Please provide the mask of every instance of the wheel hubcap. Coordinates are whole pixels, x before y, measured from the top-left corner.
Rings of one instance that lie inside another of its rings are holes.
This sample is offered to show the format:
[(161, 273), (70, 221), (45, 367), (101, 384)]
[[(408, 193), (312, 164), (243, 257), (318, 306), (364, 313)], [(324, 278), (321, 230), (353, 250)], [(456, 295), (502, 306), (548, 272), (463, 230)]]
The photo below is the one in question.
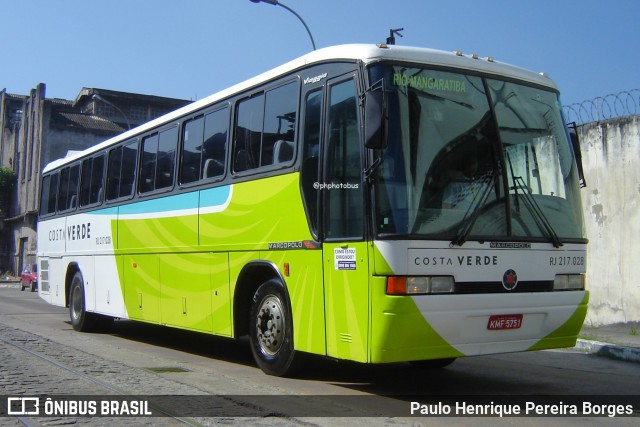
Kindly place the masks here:
[(256, 320), (258, 342), (263, 353), (272, 356), (276, 354), (282, 346), (285, 333), (285, 322), (282, 305), (279, 299), (273, 296), (267, 296), (261, 303)]
[(72, 307), (72, 314), (74, 318), (74, 319), (78, 319), (82, 311), (82, 299), (80, 294), (81, 293), (76, 290), (72, 295), (72, 299), (71, 303)]

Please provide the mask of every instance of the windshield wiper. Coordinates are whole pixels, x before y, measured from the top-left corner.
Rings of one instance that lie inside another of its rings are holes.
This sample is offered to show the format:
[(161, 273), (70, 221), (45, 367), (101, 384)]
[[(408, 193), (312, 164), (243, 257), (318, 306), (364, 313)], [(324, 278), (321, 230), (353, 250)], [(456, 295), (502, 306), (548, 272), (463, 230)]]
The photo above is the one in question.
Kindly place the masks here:
[(535, 200), (529, 188), (521, 176), (512, 176), (513, 182), (513, 188), (515, 192), (516, 200), (519, 200), (518, 188), (522, 190), (522, 199), (526, 208), (531, 212), (534, 219), (541, 231), (546, 231), (555, 248), (563, 246), (562, 242), (549, 221)]
[[(455, 237), (450, 244), (461, 246), (465, 243), (479, 215), (480, 211), (486, 202), (489, 196), (498, 176), (498, 172), (494, 172), (489, 178), (489, 180), (484, 187), (482, 192), (475, 196), (460, 223), (460, 226)], [(478, 198), (478, 204), (474, 203)]]

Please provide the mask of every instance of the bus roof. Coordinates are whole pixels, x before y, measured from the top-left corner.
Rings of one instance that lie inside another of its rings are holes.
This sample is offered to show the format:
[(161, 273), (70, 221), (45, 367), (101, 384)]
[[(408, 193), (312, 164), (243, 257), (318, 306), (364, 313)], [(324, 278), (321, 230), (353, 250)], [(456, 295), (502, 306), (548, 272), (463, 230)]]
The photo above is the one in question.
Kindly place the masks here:
[(316, 50), (273, 69), (204, 98), (111, 138), (77, 153), (53, 161), (44, 167), (44, 173), (115, 144), (199, 110), (216, 102), (275, 78), (309, 65), (330, 61), (362, 61), (365, 65), (386, 60), (438, 66), (467, 70), (518, 79), (558, 90), (552, 80), (542, 73), (537, 73), (487, 58), (481, 58), (476, 55), (465, 55), (460, 52), (452, 52), (423, 48), (392, 45), (355, 44), (328, 47)]

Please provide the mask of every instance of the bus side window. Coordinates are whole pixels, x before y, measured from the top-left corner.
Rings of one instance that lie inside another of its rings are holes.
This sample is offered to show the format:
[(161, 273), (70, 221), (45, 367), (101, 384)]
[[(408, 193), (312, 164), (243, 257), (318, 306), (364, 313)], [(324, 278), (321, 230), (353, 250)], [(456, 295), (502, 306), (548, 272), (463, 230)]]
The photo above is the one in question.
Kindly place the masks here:
[(124, 146), (114, 149), (109, 152), (107, 181), (107, 200), (112, 200), (131, 195), (132, 194), (135, 177), (135, 170), (137, 154), (137, 142), (133, 142)]
[(59, 173), (49, 175), (45, 176), (42, 181), (42, 185), (40, 207), (40, 215), (43, 216), (56, 212), (57, 192), (59, 177)]
[(173, 176), (175, 168), (175, 162), (177, 138), (177, 127), (174, 126), (157, 134), (152, 135), (143, 139), (142, 148), (143, 151), (139, 174), (140, 178), (139, 189), (140, 193), (144, 193), (173, 186)]
[(139, 184), (139, 192), (144, 193), (152, 191), (155, 189), (155, 184), (156, 168), (158, 148), (158, 134), (157, 134), (147, 137), (142, 140), (142, 158), (139, 170), (139, 175), (140, 179)]
[(263, 121), (264, 107), (264, 93), (244, 100), (238, 103), (235, 130), (235, 137), (233, 167), (233, 172), (241, 172), (258, 167), (259, 163)]
[(298, 91), (296, 82), (291, 82), (267, 92), (265, 102), (265, 112), (260, 161), (260, 166), (267, 166), (273, 164), (279, 164), (286, 163), (292, 160), (294, 156), (294, 144), (296, 113), (296, 107), (298, 96)]
[(119, 193), (119, 197), (131, 196), (133, 194), (135, 175), (136, 177), (136, 161), (138, 154), (138, 147), (137, 142), (132, 142), (132, 143), (125, 145), (122, 150), (122, 158)]
[(185, 184), (197, 181), (201, 178), (200, 171), (201, 156), (203, 147), (204, 127), (204, 117), (200, 116), (185, 123), (184, 127), (183, 140), (182, 161), (180, 175), (180, 183)]
[(173, 186), (175, 166), (176, 150), (178, 131), (177, 127), (173, 127), (164, 131), (160, 132), (159, 137), (157, 159), (155, 182), (155, 190)]
[(67, 211), (75, 209), (78, 203), (78, 192), (79, 170), (79, 165), (77, 164), (72, 166), (64, 168), (61, 172), (60, 185), (58, 193), (58, 211)]
[(223, 175), (225, 171), (228, 122), (228, 107), (206, 115), (205, 121), (204, 140), (202, 147), (202, 161), (201, 166), (202, 172), (201, 177), (205, 179)]
[(82, 162), (80, 195), (79, 196), (81, 206), (96, 204), (102, 201), (104, 168), (104, 155), (100, 155), (92, 158), (86, 159)]
[(295, 128), (298, 93), (298, 83), (294, 81), (240, 101), (237, 107), (234, 136), (235, 134), (233, 157), (233, 172), (240, 172), (251, 169), (287, 163), (294, 159)]
[(123, 148), (119, 147), (110, 151), (108, 161), (107, 188), (107, 200), (113, 200), (119, 198), (120, 180), (120, 176), (122, 160)]

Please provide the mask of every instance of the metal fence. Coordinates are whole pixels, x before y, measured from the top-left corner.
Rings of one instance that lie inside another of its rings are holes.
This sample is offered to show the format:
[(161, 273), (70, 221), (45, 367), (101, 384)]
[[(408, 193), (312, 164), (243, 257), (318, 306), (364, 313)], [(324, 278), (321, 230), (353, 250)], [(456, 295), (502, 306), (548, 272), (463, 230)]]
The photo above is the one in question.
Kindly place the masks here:
[(620, 92), (616, 94), (612, 94), (568, 105), (563, 107), (563, 112), (568, 123), (573, 122), (580, 124), (633, 115), (640, 114), (640, 89), (632, 89), (634, 90)]

